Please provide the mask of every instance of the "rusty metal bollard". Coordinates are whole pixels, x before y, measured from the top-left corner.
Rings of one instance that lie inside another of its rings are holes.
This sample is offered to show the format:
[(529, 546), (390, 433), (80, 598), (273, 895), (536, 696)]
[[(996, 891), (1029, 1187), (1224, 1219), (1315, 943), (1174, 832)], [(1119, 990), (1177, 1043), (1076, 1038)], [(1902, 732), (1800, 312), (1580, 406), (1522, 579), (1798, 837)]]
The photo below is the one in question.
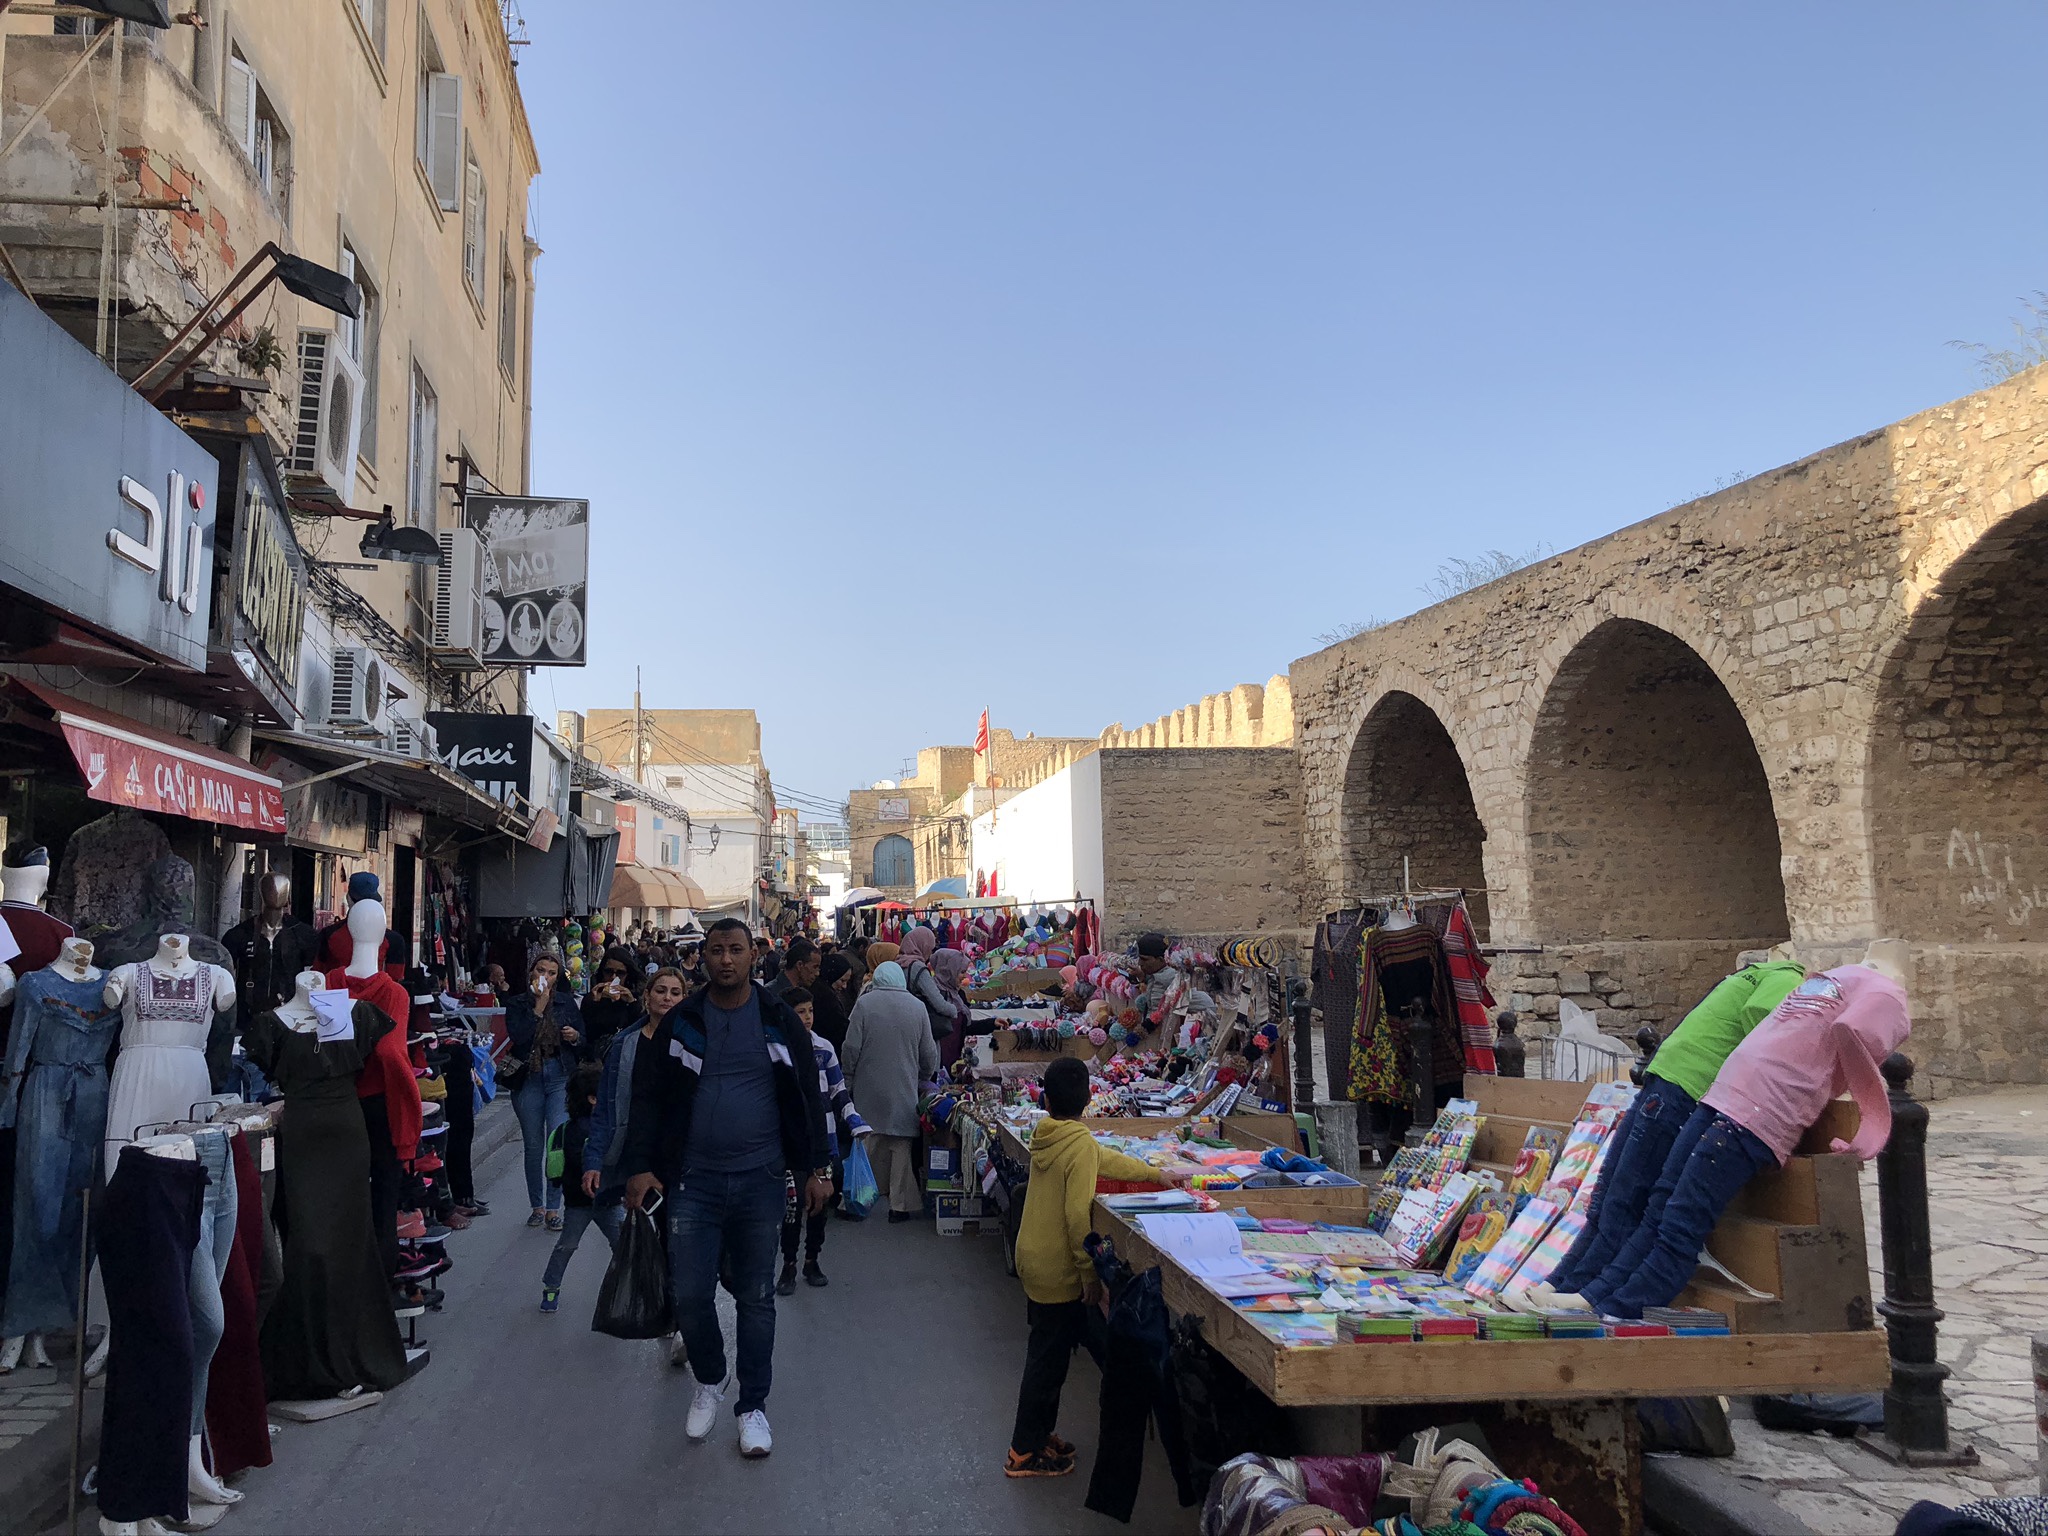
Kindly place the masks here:
[(1497, 1075), (1504, 1077), (1521, 1078), (1525, 1076), (1527, 1045), (1518, 1035), (1518, 1016), (1511, 1010), (1501, 1012), (1496, 1021), (1497, 1035), (1495, 1049)]
[(1436, 1115), (1434, 1071), (1434, 1023), (1423, 1012), (1424, 1004), (1419, 999), (1407, 1005), (1405, 1024), (1408, 1034), (1411, 1062), (1412, 1119), (1404, 1140), (1409, 1145), (1419, 1145), (1433, 1124)]
[(1294, 1106), (1297, 1111), (1313, 1112), (1316, 1103), (1313, 1053), (1311, 1035), (1311, 1005), (1307, 983), (1297, 981), (1292, 985), (1289, 1009), (1291, 1025), (1290, 1047), (1295, 1071)]
[(1929, 1113), (1908, 1091), (1914, 1064), (1896, 1052), (1880, 1065), (1888, 1087), (1893, 1122), (1889, 1141), (1877, 1158), (1884, 1293), (1877, 1309), (1887, 1322), (1892, 1380), (1884, 1395), (1884, 1431), (1881, 1443), (1873, 1437), (1864, 1443), (1888, 1460), (1911, 1466), (1974, 1464), (1978, 1458), (1972, 1446), (1951, 1446), (1943, 1384), (1951, 1372), (1938, 1359), (1937, 1326), (1944, 1313), (1935, 1304), (1926, 1160)]

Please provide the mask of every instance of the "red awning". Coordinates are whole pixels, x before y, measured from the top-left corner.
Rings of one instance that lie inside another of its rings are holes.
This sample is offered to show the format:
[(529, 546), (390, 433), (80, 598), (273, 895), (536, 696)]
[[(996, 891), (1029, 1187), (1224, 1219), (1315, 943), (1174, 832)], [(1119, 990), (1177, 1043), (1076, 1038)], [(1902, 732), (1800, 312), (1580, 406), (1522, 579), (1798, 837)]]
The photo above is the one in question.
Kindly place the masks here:
[(276, 837), (283, 837), (287, 827), (280, 780), (231, 755), (150, 729), (138, 722), (84, 704), (54, 690), (16, 677), (10, 681), (50, 708), (84, 780), (89, 798), (140, 810), (181, 816)]

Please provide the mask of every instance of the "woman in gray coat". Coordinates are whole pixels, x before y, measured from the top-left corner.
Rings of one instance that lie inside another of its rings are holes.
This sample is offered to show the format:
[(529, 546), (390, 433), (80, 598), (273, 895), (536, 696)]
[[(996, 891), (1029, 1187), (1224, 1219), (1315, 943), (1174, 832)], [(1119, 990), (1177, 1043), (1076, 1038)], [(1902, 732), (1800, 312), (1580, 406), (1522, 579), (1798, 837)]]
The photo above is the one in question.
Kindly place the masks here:
[(919, 1088), (939, 1067), (939, 1054), (924, 1004), (905, 990), (904, 969), (892, 960), (879, 965), (850, 1015), (842, 1061), (853, 1097), (873, 1131), (867, 1144), (878, 1187), (888, 1199), (890, 1222), (910, 1221), (923, 1212), (923, 1200), (916, 1158)]

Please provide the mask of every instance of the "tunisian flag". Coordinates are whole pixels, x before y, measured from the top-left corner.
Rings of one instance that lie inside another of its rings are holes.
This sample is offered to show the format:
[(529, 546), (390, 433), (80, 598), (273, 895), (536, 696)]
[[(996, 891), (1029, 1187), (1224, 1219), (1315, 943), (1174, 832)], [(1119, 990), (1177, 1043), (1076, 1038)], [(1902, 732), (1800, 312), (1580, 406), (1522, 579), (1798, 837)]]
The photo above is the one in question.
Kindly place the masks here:
[(987, 756), (989, 749), (989, 712), (985, 707), (980, 716), (975, 744), (976, 755)]

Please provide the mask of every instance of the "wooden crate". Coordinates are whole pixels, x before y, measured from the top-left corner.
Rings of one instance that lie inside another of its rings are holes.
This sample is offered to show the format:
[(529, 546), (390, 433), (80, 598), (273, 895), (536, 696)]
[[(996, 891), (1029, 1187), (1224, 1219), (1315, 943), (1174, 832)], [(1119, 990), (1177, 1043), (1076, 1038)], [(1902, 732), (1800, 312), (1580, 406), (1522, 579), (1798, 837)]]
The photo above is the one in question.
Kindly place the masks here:
[[(1886, 1336), (1878, 1329), (1716, 1337), (1333, 1345), (1325, 1348), (1286, 1348), (1152, 1247), (1137, 1226), (1096, 1201), (1093, 1229), (1115, 1239), (1119, 1253), (1136, 1268), (1160, 1267), (1167, 1305), (1202, 1318), (1204, 1336), (1275, 1403), (1288, 1408), (1525, 1399), (1538, 1401), (1879, 1390), (1890, 1380)], [(1254, 1214), (1291, 1215), (1249, 1197), (1244, 1203)]]

